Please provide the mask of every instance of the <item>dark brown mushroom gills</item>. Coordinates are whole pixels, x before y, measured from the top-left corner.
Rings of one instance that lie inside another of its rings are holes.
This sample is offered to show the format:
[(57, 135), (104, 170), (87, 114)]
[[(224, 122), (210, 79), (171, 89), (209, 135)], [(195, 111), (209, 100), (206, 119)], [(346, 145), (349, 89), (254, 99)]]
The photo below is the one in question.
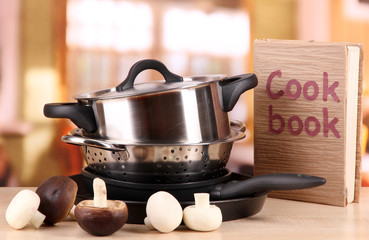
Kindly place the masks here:
[(78, 187), (75, 181), (68, 177), (64, 176), (54, 176), (47, 179), (37, 188), (36, 192), (39, 196), (41, 201), (38, 210), (46, 216), (44, 223), (48, 225), (52, 225), (61, 221), (65, 219), (68, 215), (70, 211), (74, 204), (76, 198)]
[(81, 228), (92, 235), (103, 236), (109, 235), (121, 229), (126, 222), (128, 218), (128, 209), (126, 205), (123, 201), (115, 200), (108, 200), (108, 207), (100, 208), (94, 206), (93, 200), (84, 200), (77, 205), (75, 209), (75, 216), (77, 221)]

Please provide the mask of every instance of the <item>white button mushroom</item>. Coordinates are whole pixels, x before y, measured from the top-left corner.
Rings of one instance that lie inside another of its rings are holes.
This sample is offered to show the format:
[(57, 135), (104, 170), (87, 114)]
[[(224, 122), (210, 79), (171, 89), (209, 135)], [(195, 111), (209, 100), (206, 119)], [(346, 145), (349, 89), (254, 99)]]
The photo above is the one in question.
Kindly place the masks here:
[(222, 222), (222, 215), (221, 211), (218, 207), (214, 205), (210, 205), (209, 198), (209, 193), (194, 193), (195, 201), (195, 205), (192, 205), (185, 208), (183, 212), (183, 220), (186, 226), (192, 230), (201, 231), (212, 231), (219, 228)]
[(145, 223), (150, 229), (153, 227), (159, 231), (165, 233), (170, 232), (177, 228), (181, 224), (182, 220), (182, 216), (183, 214), (181, 205), (175, 197), (169, 193), (164, 191), (160, 191), (150, 196), (147, 202), (146, 210), (147, 218), (145, 219)]
[(30, 222), (34, 227), (39, 228), (45, 218), (45, 216), (37, 210), (40, 204), (40, 199), (38, 195), (34, 192), (30, 190), (22, 190), (14, 197), (7, 208), (5, 216), (6, 220), (10, 226), (16, 229), (21, 229), (25, 227)]

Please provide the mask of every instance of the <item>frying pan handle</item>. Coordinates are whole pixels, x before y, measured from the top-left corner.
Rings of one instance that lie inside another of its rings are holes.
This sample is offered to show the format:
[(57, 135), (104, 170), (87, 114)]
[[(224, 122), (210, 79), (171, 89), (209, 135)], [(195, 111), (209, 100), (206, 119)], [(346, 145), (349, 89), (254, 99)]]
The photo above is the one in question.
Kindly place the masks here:
[(138, 74), (145, 70), (146, 70), (150, 69), (155, 70), (161, 73), (165, 79), (166, 82), (182, 82), (183, 78), (169, 71), (165, 65), (161, 62), (157, 60), (151, 59), (145, 59), (135, 63), (131, 68), (125, 80), (115, 88), (119, 92), (120, 92), (127, 89), (133, 88), (134, 84), (134, 82)]
[(221, 186), (218, 185), (211, 193), (212, 200), (221, 199), (231, 199), (240, 197), (251, 196), (256, 193), (261, 191), (282, 190), (292, 190), (310, 188), (316, 187), (325, 184), (326, 179), (319, 177), (301, 174), (283, 173), (277, 174), (271, 174), (259, 175), (246, 180), (240, 181), (232, 181), (225, 184)]

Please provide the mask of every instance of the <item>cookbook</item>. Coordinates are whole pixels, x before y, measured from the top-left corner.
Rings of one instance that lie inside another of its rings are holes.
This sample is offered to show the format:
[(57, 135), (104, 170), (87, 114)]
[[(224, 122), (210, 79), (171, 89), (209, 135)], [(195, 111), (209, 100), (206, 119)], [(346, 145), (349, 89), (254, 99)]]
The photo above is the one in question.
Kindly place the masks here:
[(345, 206), (349, 203), (358, 201), (361, 180), (360, 176), (361, 162), (362, 88), (363, 47), (359, 44), (349, 43), (320, 42), (291, 40), (278, 40), (264, 39), (254, 41), (254, 71), (260, 83), (254, 91), (254, 162), (256, 175), (282, 172), (308, 174), (326, 178), (326, 184), (317, 188), (291, 191), (275, 191), (270, 196), (340, 206)]

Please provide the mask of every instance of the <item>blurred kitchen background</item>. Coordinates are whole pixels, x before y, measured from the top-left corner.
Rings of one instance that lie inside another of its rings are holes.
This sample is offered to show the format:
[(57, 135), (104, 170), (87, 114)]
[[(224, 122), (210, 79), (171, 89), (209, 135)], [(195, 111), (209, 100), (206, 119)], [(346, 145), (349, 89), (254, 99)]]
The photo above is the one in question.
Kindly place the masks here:
[[(307, 40), (361, 42), (366, 47), (364, 81), (365, 96), (369, 94), (368, 86), (369, 74), (369, 0), (146, 0), (0, 0), (0, 186), (36, 186), (47, 177), (54, 175), (70, 175), (79, 173), (85, 163), (79, 147), (62, 143), (60, 138), (75, 126), (69, 121), (44, 118), (42, 111), (44, 104), (52, 102), (73, 101), (73, 96), (83, 92), (116, 86), (124, 79), (129, 69), (136, 61), (146, 58), (160, 59), (174, 72), (182, 76), (217, 73), (234, 75), (253, 71), (252, 62), (253, 39), (258, 38), (297, 39)], [(252, 133), (253, 115), (252, 90), (243, 95), (241, 100), (230, 114), (231, 118), (243, 121), (247, 124), (247, 138), (235, 144), (229, 166), (233, 170), (252, 173)], [(139, 76), (141, 81), (163, 78), (155, 71), (146, 71)], [(364, 124), (368, 126), (369, 120), (364, 107)], [(363, 161), (363, 169), (369, 170), (368, 161)], [(364, 143), (366, 147), (367, 131), (364, 127)]]

